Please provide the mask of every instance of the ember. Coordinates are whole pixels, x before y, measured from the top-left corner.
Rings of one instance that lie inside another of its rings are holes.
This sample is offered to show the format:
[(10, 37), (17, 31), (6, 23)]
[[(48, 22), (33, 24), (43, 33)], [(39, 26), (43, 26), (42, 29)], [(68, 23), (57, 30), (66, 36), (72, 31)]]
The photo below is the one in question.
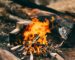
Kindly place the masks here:
[[(24, 37), (24, 41), (23, 42), (24, 45), (25, 45), (25, 49), (30, 54), (31, 51), (32, 53), (40, 54), (47, 51), (45, 51), (46, 49), (43, 47), (48, 45), (48, 42), (46, 38), (48, 36), (46, 35), (47, 33), (51, 33), (50, 29), (49, 29), (49, 21), (46, 18), (44, 22), (40, 22), (37, 18), (34, 18), (32, 19), (32, 23), (27, 26), (23, 34)], [(44, 51), (43, 51), (44, 50)]]

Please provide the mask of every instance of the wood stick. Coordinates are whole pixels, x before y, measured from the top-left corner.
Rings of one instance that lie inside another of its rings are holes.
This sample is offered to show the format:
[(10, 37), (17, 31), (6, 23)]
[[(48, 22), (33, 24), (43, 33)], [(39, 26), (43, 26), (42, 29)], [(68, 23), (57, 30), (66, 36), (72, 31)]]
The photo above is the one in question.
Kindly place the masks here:
[(3, 17), (6, 18), (7, 21), (12, 21), (10, 22), (14, 21), (13, 22), (26, 25), (32, 22), (31, 20), (27, 19), (23, 19), (13, 15), (7, 13), (6, 15), (5, 13)]
[(22, 46), (20, 45), (17, 46), (13, 47), (12, 46), (11, 50), (15, 50), (20, 47)]
[(30, 52), (30, 60), (33, 60), (33, 54), (34, 53)]
[(10, 19), (14, 20), (18, 22), (27, 22), (25, 23), (32, 22), (25, 19), (20, 18), (16, 16), (10, 14), (8, 15), (9, 19)]

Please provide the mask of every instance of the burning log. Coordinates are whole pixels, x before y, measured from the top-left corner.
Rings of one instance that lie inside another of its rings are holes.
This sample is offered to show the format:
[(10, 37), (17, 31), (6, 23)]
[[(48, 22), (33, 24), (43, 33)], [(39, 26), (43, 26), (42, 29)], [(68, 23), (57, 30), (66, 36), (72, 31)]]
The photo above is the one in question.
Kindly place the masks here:
[[(33, 40), (31, 44), (29, 43), (28, 42), (29, 46), (28, 45), (27, 50), (31, 48), (34, 43), (41, 37), (37, 36), (33, 39)], [(31, 56), (32, 56), (32, 52), (30, 51)], [(36, 45), (37, 45), (37, 44), (36, 43)], [(39, 43), (39, 45), (40, 45), (40, 44)], [(42, 46), (42, 45), (41, 44), (41, 46)], [(26, 53), (27, 53), (27, 52), (26, 51)]]

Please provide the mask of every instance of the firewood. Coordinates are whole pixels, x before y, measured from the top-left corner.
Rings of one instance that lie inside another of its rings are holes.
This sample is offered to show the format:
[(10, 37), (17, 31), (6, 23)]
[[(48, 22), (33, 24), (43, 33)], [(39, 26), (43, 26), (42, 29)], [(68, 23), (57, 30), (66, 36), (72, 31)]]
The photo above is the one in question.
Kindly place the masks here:
[(18, 29), (15, 29), (9, 33), (13, 34), (14, 33), (17, 33), (21, 30), (17, 28)]
[(12, 46), (11, 50), (15, 50), (20, 47), (22, 46), (20, 45), (17, 46), (13, 47)]
[(27, 19), (23, 19), (13, 15), (9, 14), (5, 14), (4, 16), (7, 20), (8, 18), (8, 21), (12, 21), (17, 22), (20, 24), (29, 24), (31, 21)]
[[(24, 22), (28, 22), (27, 21), (23, 19), (13, 15), (10, 14), (6, 15), (10, 18), (9, 19), (19, 22), (19, 21), (22, 22), (20, 21)], [(29, 22), (30, 22), (30, 21), (29, 20)]]
[(33, 54), (34, 53), (30, 52), (30, 60), (33, 60)]

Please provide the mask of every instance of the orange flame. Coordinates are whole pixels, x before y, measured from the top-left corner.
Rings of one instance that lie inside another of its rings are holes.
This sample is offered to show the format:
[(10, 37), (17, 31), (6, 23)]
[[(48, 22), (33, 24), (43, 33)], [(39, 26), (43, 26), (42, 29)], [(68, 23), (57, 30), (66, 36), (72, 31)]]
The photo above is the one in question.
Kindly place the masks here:
[[(49, 21), (46, 18), (44, 22), (40, 22), (37, 18), (34, 18), (32, 19), (32, 23), (30, 24), (26, 27), (25, 31), (24, 31), (23, 36), (24, 36), (24, 41), (23, 44), (28, 44), (27, 47), (25, 46), (25, 48), (27, 48), (28, 50), (26, 51), (35, 53), (40, 54), (41, 53), (41, 48), (43, 47), (41, 45), (47, 45), (49, 43), (47, 42), (46, 35), (46, 34), (51, 32), (49, 28)], [(37, 45), (39, 42), (40, 46)], [(37, 35), (39, 38), (37, 38)], [(34, 46), (32, 46), (34, 44)], [(37, 38), (37, 39), (36, 38)]]

